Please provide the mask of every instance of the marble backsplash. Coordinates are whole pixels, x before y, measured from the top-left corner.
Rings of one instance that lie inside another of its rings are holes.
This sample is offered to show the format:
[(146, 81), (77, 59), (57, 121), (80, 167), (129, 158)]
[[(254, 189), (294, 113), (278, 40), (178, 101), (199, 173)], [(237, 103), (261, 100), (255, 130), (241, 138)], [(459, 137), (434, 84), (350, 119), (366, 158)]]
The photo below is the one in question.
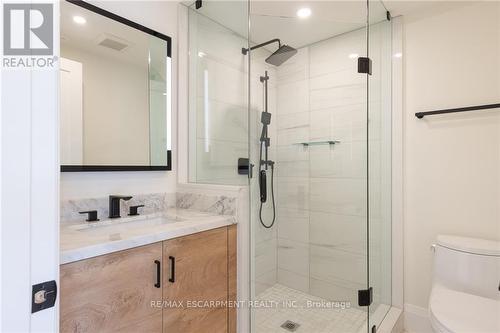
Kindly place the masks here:
[[(128, 201), (121, 201), (121, 216), (127, 216), (130, 206), (137, 205), (146, 205), (138, 210), (141, 215), (155, 213), (165, 211), (171, 208), (176, 208), (187, 209), (223, 215), (236, 215), (236, 198), (224, 196), (215, 196), (192, 193), (154, 193), (150, 194), (145, 194), (133, 195), (132, 199)], [(97, 210), (99, 219), (102, 220), (108, 219), (109, 211), (109, 197), (98, 198), (70, 200), (65, 200), (61, 201), (60, 210), (60, 218), (61, 222), (66, 222), (85, 221), (87, 214), (78, 214), (82, 211)]]
[(236, 215), (236, 198), (232, 197), (224, 196), (211, 196), (202, 194), (194, 193), (177, 193), (176, 200), (176, 208), (189, 209), (206, 212), (213, 213), (220, 215)]

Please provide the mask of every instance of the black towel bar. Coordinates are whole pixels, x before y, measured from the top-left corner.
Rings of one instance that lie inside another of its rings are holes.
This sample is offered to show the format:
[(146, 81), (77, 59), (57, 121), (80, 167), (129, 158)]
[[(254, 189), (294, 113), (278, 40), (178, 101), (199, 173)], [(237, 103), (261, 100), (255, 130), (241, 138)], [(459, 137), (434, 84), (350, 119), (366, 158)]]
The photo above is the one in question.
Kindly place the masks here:
[(500, 103), (496, 103), (498, 104), (493, 104), (474, 106), (458, 108), (448, 109), (424, 112), (419, 112), (415, 113), (415, 116), (420, 119), (421, 119), (426, 116), (430, 115), (443, 114), (461, 112), (480, 110), (489, 109), (500, 108)]

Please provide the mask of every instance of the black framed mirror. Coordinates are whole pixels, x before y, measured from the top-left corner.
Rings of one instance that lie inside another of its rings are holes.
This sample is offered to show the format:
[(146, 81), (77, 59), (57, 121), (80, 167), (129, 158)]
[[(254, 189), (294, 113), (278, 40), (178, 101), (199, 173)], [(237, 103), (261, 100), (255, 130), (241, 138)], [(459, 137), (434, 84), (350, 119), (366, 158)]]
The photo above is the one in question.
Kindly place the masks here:
[(62, 172), (110, 171), (147, 171), (172, 169), (171, 135), (172, 70), (171, 43), (170, 37), (83, 1), (68, 0), (61, 3), (60, 78), (60, 159)]

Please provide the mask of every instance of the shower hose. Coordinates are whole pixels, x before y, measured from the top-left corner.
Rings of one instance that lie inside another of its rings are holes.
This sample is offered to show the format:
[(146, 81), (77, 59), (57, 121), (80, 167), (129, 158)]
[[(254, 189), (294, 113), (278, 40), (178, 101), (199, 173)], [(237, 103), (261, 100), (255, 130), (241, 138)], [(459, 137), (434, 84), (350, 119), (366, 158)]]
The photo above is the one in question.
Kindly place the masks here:
[[(274, 225), (276, 217), (276, 209), (275, 205), (274, 188), (274, 163), (271, 163), (271, 195), (272, 201), (273, 217), (271, 222), (268, 226), (263, 220), (262, 215), (263, 201), (261, 200), (260, 204), (259, 215), (259, 219), (262, 226), (268, 229), (272, 227)], [(260, 163), (259, 166), (259, 170), (262, 166), (262, 150), (263, 142), (261, 142), (260, 146), (259, 159)]]

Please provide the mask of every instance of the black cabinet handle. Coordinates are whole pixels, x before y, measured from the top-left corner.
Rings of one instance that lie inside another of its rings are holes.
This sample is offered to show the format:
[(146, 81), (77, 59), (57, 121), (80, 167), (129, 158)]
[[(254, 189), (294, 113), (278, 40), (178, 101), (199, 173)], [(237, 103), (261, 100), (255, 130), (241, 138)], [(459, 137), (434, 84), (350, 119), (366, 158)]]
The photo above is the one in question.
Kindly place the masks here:
[(155, 260), (154, 262), (156, 265), (156, 283), (153, 285), (157, 288), (160, 288), (161, 286), (161, 262), (159, 260)]
[(174, 283), (175, 281), (175, 257), (171, 256), (169, 256), (170, 264), (170, 275), (169, 282)]

